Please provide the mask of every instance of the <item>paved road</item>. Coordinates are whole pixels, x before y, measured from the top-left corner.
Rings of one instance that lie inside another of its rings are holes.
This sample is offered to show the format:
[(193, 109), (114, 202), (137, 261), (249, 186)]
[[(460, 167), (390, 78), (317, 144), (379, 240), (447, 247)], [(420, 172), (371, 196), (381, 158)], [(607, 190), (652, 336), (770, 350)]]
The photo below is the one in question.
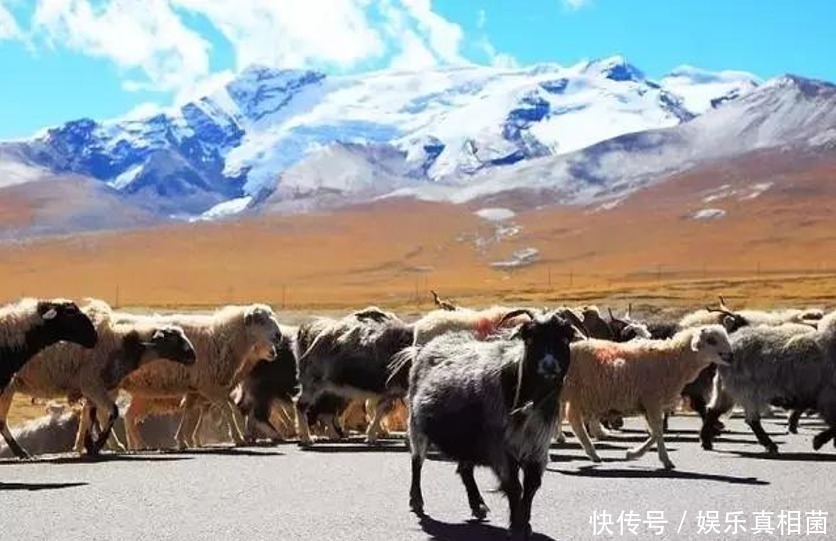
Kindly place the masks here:
[[(432, 459), (425, 468), (424, 491), (427, 512), (432, 518), (421, 523), (407, 509), (409, 459), (401, 442), (371, 449), (359, 444), (322, 444), (304, 452), (292, 443), (273, 448), (214, 448), (194, 452), (111, 456), (91, 464), (69, 456), (22, 463), (10, 461), (0, 462), (0, 539), (7, 540), (287, 540), (416, 540), (505, 539), (506, 506), (489, 471), (480, 471), (476, 476), (492, 512), (489, 523), (467, 524), (469, 514), (464, 491), (451, 463)], [(773, 512), (770, 522), (778, 534), (779, 512), (800, 512), (800, 535), (776, 535), (778, 539), (833, 539), (836, 531), (836, 450), (829, 446), (816, 454), (810, 444), (816, 425), (803, 420), (801, 435), (785, 435), (783, 420), (769, 420), (765, 426), (776, 438), (783, 452), (775, 458), (766, 457), (742, 422), (736, 419), (715, 452), (702, 452), (696, 438), (697, 419), (679, 416), (672, 421), (669, 446), (677, 471), (661, 472), (655, 453), (630, 463), (622, 461), (624, 449), (642, 438), (639, 421), (627, 423), (631, 431), (599, 447), (605, 463), (593, 467), (570, 436), (570, 443), (554, 447), (550, 466), (534, 504), (533, 525), (538, 539), (775, 539), (766, 535), (752, 536), (756, 512)], [(746, 533), (699, 534), (698, 512), (719, 511), (719, 530), (728, 528), (726, 512), (742, 511)], [(622, 510), (644, 521), (655, 510), (670, 522), (658, 538), (644, 522), (638, 524), (637, 536), (618, 528), (631, 526), (631, 521), (617, 521)], [(594, 535), (590, 519), (596, 511), (612, 515), (611, 534)], [(815, 527), (818, 519), (805, 513), (819, 510), (827, 512), (827, 535), (806, 535), (808, 526)], [(795, 514), (788, 514), (787, 527), (794, 526)]]

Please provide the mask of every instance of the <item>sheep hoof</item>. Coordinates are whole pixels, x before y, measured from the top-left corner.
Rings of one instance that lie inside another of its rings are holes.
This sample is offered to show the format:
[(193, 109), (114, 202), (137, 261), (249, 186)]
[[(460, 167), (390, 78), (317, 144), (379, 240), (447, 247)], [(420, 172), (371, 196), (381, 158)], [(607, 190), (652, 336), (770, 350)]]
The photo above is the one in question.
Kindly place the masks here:
[(565, 443), (566, 442), (566, 438), (564, 434), (560, 434), (556, 439), (556, 443), (561, 444)]
[(528, 541), (532, 536), (533, 532), (532, 528), (530, 524), (527, 524), (521, 527), (512, 525), (507, 534), (507, 538), (511, 539), (516, 538), (522, 539)]
[(702, 448), (705, 450), (709, 450), (707, 451), (713, 450), (713, 444), (711, 441), (707, 441), (707, 440), (702, 442)]
[(21, 448), (19, 448), (14, 450), (14, 453), (18, 459), (23, 460), (27, 460), (31, 458), (31, 455), (27, 452)]
[(769, 455), (777, 455), (778, 453), (778, 446), (773, 443), (767, 446), (766, 445), (766, 450)]
[[(822, 448), (825, 442), (826, 444), (826, 441), (822, 441), (823, 439), (824, 438), (820, 438), (820, 435), (816, 435), (813, 439), (813, 449), (817, 451)], [(834, 440), (834, 445), (836, 445), (836, 440)]]
[(595, 463), (601, 463), (602, 461), (602, 459), (596, 454), (591, 456), (590, 455), (590, 460)]
[(483, 502), (477, 506), (472, 508), (472, 514), (475, 519), (480, 520), (484, 520), (487, 516), (489, 512), (489, 509), (486, 504)]
[(669, 461), (663, 461), (663, 466), (665, 470), (671, 470), (675, 469), (675, 466), (671, 461), (667, 460)]
[(422, 498), (412, 497), (410, 499), (410, 510), (418, 516), (421, 517), (425, 516), (424, 511), (424, 504)]

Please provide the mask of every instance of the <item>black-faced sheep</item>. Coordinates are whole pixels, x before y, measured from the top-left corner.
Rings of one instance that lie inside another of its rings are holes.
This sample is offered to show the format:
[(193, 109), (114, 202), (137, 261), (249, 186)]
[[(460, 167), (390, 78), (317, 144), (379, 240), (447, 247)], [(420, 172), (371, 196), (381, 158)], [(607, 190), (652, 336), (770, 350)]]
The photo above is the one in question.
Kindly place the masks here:
[[(0, 394), (0, 422), (4, 422), (14, 394), (21, 392), (33, 397), (45, 398), (84, 397), (86, 402), (76, 441), (76, 450), (82, 452), (82, 444), (88, 453), (95, 454), (101, 450), (119, 413), (114, 398), (121, 381), (131, 373), (149, 362), (162, 359), (185, 365), (193, 364), (196, 352), (181, 328), (164, 324), (138, 323), (115, 323), (109, 306), (100, 302), (92, 302), (81, 309), (93, 321), (98, 337), (97, 345), (91, 349), (65, 342), (46, 349), (35, 356), (17, 373), (9, 386)], [(97, 420), (100, 435), (95, 441), (90, 437), (91, 420), (98, 410), (101, 418)], [(10, 448), (20, 457), (28, 456), (14, 440), (6, 440)]]
[(716, 432), (711, 426), (710, 422), (729, 410), (736, 403), (744, 408), (747, 423), (768, 453), (777, 453), (778, 448), (760, 424), (760, 414), (771, 406), (797, 410), (815, 410), (821, 414), (829, 428), (814, 438), (814, 448), (818, 449), (831, 438), (836, 427), (836, 311), (822, 319), (818, 329), (811, 329), (808, 325), (788, 324), (777, 326), (760, 325), (742, 329), (731, 337), (735, 358), (731, 365), (719, 369), (715, 384), (715, 390), (701, 433), (703, 447), (711, 450)]
[[(569, 344), (577, 334), (572, 322), (555, 314), (537, 316), (525, 310), (506, 313), (506, 320), (528, 312), (533, 319), (522, 324), (515, 334), (519, 339), (475, 340), (469, 332), (452, 333), (437, 337), (425, 345), (410, 348), (399, 355), (411, 360), (396, 362), (398, 366), (411, 365), (409, 376), (409, 415), (408, 434), (411, 452), (412, 474), (410, 493), (410, 508), (417, 514), (424, 515), (424, 502), (421, 487), (421, 470), (429, 445), (433, 444), (445, 455), (458, 462), (457, 473), (461, 476), (473, 516), (481, 519), (489, 512), (474, 480), (474, 466), (489, 466), (501, 481), (501, 489), (509, 500), (511, 532), (531, 536), (531, 505), (547, 463), (562, 382), (569, 367), (570, 355)], [(522, 487), (519, 478), (519, 469), (525, 474)]]
[[(382, 416), (398, 398), (405, 396), (407, 387), (407, 376), (405, 372), (394, 378), (389, 377), (388, 367), (393, 355), (413, 343), (413, 329), (394, 315), (372, 307), (354, 313), (334, 322), (317, 320), (318, 331), (310, 344), (299, 358), (299, 379), (301, 390), (296, 402), (298, 433), (301, 443), (307, 444), (311, 441), (308, 419), (309, 410), (322, 396), (328, 393), (351, 399), (380, 398), (367, 432), (367, 441), (372, 444), (376, 441)], [(307, 331), (303, 324), (297, 337), (301, 352)]]
[[(200, 423), (201, 401), (217, 405), (221, 410), (233, 441), (239, 445), (244, 443), (230, 394), (257, 362), (275, 358), (275, 344), (281, 341), (281, 331), (274, 312), (269, 306), (261, 304), (225, 306), (208, 315), (184, 314), (148, 317), (153, 322), (173, 324), (182, 327), (193, 344), (197, 354), (196, 363), (188, 367), (167, 363), (158, 363), (140, 368), (122, 382), (122, 388), (133, 396), (142, 396), (144, 400), (132, 401), (125, 416), (125, 421), (129, 447), (135, 449), (143, 445), (135, 424), (146, 414), (139, 408), (146, 407), (161, 410), (153, 402), (157, 400), (166, 405), (177, 403), (186, 396), (180, 407), (183, 414), (175, 442), (180, 448), (194, 444), (192, 436)], [(144, 316), (123, 315), (129, 321)]]
[(40, 300), (31, 298), (24, 298), (17, 302), (0, 307), (0, 392), (8, 385), (13, 375), (21, 369), (29, 359), (42, 350), (60, 341), (72, 342), (87, 348), (96, 346), (97, 336), (93, 324), (87, 316), (82, 313), (76, 303), (63, 299)]
[(665, 468), (673, 468), (663, 440), (663, 415), (666, 410), (675, 406), (685, 383), (694, 379), (703, 368), (713, 362), (728, 363), (731, 358), (731, 348), (727, 332), (722, 326), (713, 325), (683, 330), (668, 340), (642, 340), (620, 343), (593, 339), (572, 344), (572, 362), (563, 388), (562, 401), (567, 403), (567, 418), (586, 453), (595, 463), (600, 461), (584, 425), (585, 418), (615, 411), (624, 414), (643, 413), (651, 436), (641, 445), (627, 452), (627, 459), (634, 459), (643, 455), (655, 441), (658, 448), (659, 458)]

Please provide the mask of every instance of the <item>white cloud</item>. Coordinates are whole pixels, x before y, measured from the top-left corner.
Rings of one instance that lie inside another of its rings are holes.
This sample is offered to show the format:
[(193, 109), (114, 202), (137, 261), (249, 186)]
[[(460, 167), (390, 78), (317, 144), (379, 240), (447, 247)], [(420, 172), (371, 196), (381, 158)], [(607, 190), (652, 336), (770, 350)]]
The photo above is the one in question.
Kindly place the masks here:
[(462, 64), (469, 62), (461, 55), (460, 50), (464, 37), (464, 33), (461, 26), (446, 19), (433, 11), (430, 0), (401, 0), (402, 5), (410, 16), (416, 21), (421, 33), (427, 36), (427, 40), (431, 49), (443, 63)]
[(476, 25), (481, 34), (477, 40), (475, 45), (485, 54), (491, 66), (509, 69), (520, 67), (518, 61), (510, 54), (498, 52), (488, 37), (485, 30), (487, 23), (487, 13), (483, 10), (477, 11), (477, 21)]
[[(37, 0), (30, 30), (39, 44), (65, 48), (108, 60), (120, 68), (125, 90), (152, 90), (174, 92), (178, 102), (215, 89), (248, 65), (262, 64), (274, 67), (349, 70), (377, 64), (387, 58), (392, 68), (414, 70), (444, 65), (470, 64), (462, 53), (466, 38), (463, 28), (434, 11), (430, 0)], [(196, 17), (212, 25), (234, 51), (236, 61), (232, 70), (214, 74), (210, 66), (212, 44), (189, 24)], [(479, 27), (481, 36), (474, 42), (494, 65), (509, 66), (517, 64), (509, 55), (497, 52), (484, 34), (485, 14), (481, 11)], [(4, 12), (0, 10), (0, 29), (4, 28)]]
[(177, 15), (171, 10), (167, 0), (114, 0), (96, 7), (86, 0), (39, 0), (32, 21), (32, 31), (40, 32), (51, 46), (60, 45), (93, 56), (107, 58), (125, 71), (140, 70), (148, 80), (129, 80), (124, 85), (129, 89), (177, 90), (209, 74), (209, 43), (196, 33), (185, 26)]
[(587, 6), (591, 4), (592, 0), (562, 0), (563, 6), (571, 10), (575, 11)]
[(382, 56), (386, 48), (379, 34), (373, 27), (367, 12), (371, 2), (365, 0), (170, 0), (174, 6), (206, 17), (234, 47), (238, 69), (257, 63), (281, 67), (309, 67), (313, 64), (347, 68), (365, 60)]
[(20, 28), (11, 12), (4, 6), (2, 0), (0, 0), (0, 40), (9, 39), (20, 39), (23, 35)]

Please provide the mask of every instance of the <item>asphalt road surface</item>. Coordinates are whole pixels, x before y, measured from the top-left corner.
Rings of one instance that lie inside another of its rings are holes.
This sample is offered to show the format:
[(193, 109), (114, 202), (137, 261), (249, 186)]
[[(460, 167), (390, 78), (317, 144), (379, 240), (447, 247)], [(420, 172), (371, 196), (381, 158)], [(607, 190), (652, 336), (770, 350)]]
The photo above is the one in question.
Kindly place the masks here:
[[(106, 456), (94, 463), (71, 457), (48, 457), (26, 462), (0, 461), (0, 539), (5, 540), (316, 540), (506, 540), (507, 506), (490, 471), (477, 471), (477, 479), (491, 512), (487, 523), (470, 523), (465, 493), (452, 463), (431, 459), (425, 465), (423, 483), (427, 519), (421, 521), (408, 511), (409, 459), (402, 441), (389, 441), (374, 449), (359, 443), (321, 443), (306, 451), (291, 443), (272, 447), (206, 449), (183, 453), (150, 453)], [(617, 438), (597, 445), (605, 463), (592, 466), (570, 434), (568, 444), (553, 446), (552, 460), (534, 504), (532, 523), (537, 539), (573, 540), (590, 539), (836, 539), (836, 450), (830, 444), (818, 453), (812, 450), (811, 438), (820, 425), (805, 417), (798, 435), (787, 435), (784, 419), (769, 419), (764, 425), (780, 445), (781, 454), (769, 458), (740, 419), (734, 419), (713, 452), (702, 451), (697, 439), (698, 419), (691, 417), (674, 417), (666, 440), (677, 470), (664, 472), (654, 451), (634, 462), (623, 461), (624, 450), (644, 438), (642, 422), (631, 420)]]

